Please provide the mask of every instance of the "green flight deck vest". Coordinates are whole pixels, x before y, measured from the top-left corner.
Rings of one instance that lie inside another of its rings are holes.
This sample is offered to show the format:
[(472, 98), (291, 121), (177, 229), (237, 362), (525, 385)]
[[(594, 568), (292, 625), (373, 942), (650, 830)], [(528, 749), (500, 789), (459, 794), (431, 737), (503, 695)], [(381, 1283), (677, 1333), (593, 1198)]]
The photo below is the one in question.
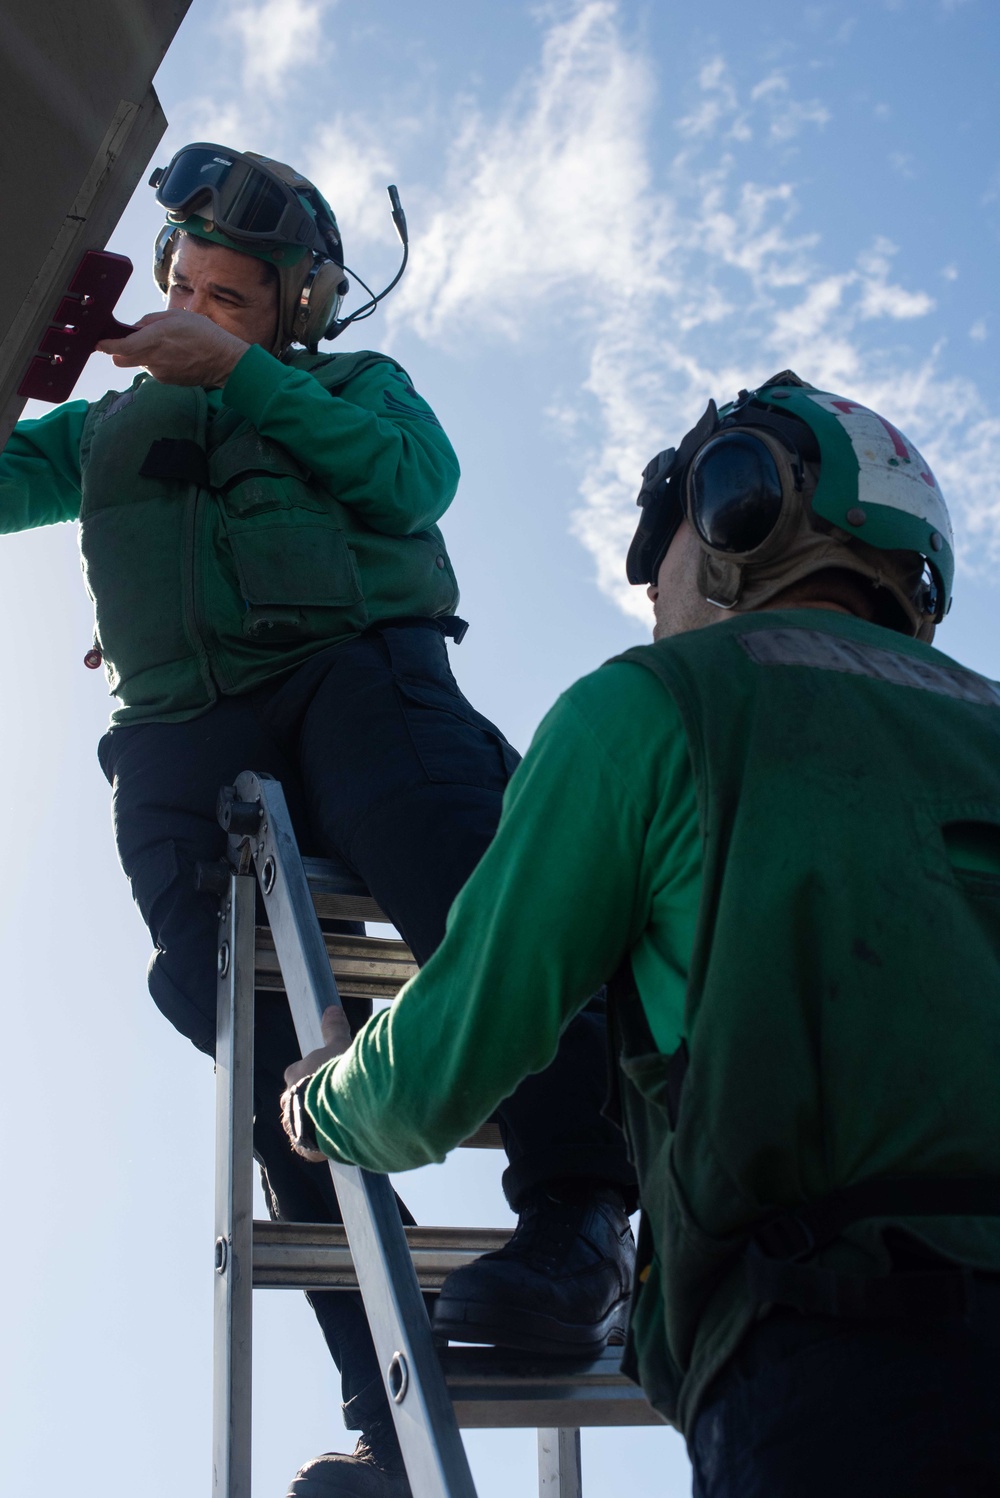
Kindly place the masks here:
[[(800, 610), (744, 615), (620, 656), (653, 672), (681, 711), (696, 784), (703, 855), (703, 887), (685, 1007), (684, 1043), (672, 1057), (658, 1053), (638, 997), (620, 1005), (622, 1112), (638, 1171), (644, 1213), (630, 1341), (631, 1366), (659, 1411), (688, 1431), (707, 1387), (770, 1300), (841, 1314), (867, 1314), (968, 1276), (899, 1273), (901, 1244), (916, 1269), (952, 1264), (1000, 1271), (1000, 688), (919, 642), (835, 612)], [(767, 1257), (768, 1224), (784, 1229), (819, 1208), (831, 1219), (815, 1250), (793, 1234), (780, 1263)], [(795, 1281), (790, 1296), (766, 1287), (781, 1272)]]
[[(370, 527), (279, 443), (263, 438), (246, 418), (224, 407), (212, 416), (204, 389), (160, 384), (142, 374), (128, 391), (105, 395), (88, 413), (81, 443), (82, 496), (80, 542), (87, 585), (95, 604), (96, 636), (119, 706), (112, 721), (178, 720), (199, 715), (222, 694), (239, 694), (305, 661), (323, 647), (354, 637), (375, 621), (400, 616), (435, 617), (452, 614), (458, 602), (457, 583), (437, 526), (409, 535), (388, 535)], [(295, 368), (305, 368), (334, 396), (371, 364), (394, 361), (376, 353), (294, 356)]]

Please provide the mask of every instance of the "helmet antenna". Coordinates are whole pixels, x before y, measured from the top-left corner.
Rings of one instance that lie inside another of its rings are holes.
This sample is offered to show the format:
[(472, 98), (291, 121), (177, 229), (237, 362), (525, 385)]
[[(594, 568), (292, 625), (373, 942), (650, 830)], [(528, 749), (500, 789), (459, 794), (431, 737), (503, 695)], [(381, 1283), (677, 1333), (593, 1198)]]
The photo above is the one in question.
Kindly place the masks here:
[[(372, 315), (378, 304), (395, 288), (405, 271), (408, 260), (408, 233), (405, 214), (401, 202), (397, 187), (391, 184), (387, 189), (391, 205), (391, 215), (403, 248), (402, 260), (394, 278), (377, 294), (369, 293), (370, 299), (347, 318), (332, 321), (324, 336), (326, 340), (335, 339), (352, 323)], [(346, 265), (343, 269), (368, 290), (367, 285)]]

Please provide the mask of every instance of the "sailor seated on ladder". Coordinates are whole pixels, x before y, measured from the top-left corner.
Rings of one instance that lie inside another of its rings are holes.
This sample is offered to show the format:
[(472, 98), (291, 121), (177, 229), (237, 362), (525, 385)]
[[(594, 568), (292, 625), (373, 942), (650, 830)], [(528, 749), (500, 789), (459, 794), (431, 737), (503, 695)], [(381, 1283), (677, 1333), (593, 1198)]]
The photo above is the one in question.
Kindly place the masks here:
[[(454, 906), (444, 943), (394, 1004), (349, 1041), (328, 1010), (329, 1046), (289, 1069), (284, 1119), (297, 1147), (385, 1172), (439, 1160), (529, 1074), (543, 1071), (597, 982), (615, 970), (610, 1017), (620, 1045), (620, 1103), (639, 1177), (644, 1217), (626, 1366), (689, 1442), (696, 1498), (914, 1498), (914, 1494), (1000, 1492), (1000, 1005), (1000, 687), (958, 666), (929, 643), (949, 604), (953, 564), (949, 516), (926, 463), (894, 427), (856, 403), (813, 389), (788, 372), (703, 420), (647, 468), (627, 575), (650, 588), (656, 644), (631, 650), (571, 687), (545, 720), (512, 783), (496, 837)], [(476, 1267), (458, 1271), (441, 1295), (449, 1317), (472, 1300)]]
[[(195, 865), (223, 857), (226, 838), (215, 817), (217, 791), (249, 766), (281, 780), (302, 848), (355, 869), (421, 962), (439, 945), (450, 903), (493, 837), (516, 752), (461, 694), (449, 667), (445, 636), (460, 637), (455, 579), (437, 523), (456, 492), (459, 463), (436, 417), (392, 358), (369, 352), (319, 355), (316, 345), (342, 328), (337, 316), (348, 285), (335, 215), (312, 183), (281, 163), (211, 145), (185, 147), (154, 180), (168, 219), (157, 239), (153, 274), (168, 303), (129, 337), (102, 345), (119, 367), (145, 367), (130, 388), (20, 423), (0, 460), (0, 531), (79, 518), (84, 564), (96, 611), (95, 661), (103, 659), (117, 704), (99, 758), (112, 786), (118, 851), (156, 948), (148, 977), (152, 997), (170, 1021), (206, 1053), (215, 1044), (216, 897), (194, 889)], [(570, 1023), (545, 1075), (519, 1087), (496, 1109), (509, 1160), (505, 1194), (531, 1232), (450, 1299), (466, 1340), (492, 1340), (519, 1307), (516, 1347), (597, 1350), (624, 1325), (634, 1253), (625, 1210), (635, 1208), (635, 1180), (620, 1130), (600, 1114), (606, 1087), (605, 1010), (595, 1001)], [(309, 1296), (342, 1379), (346, 1425), (362, 1433), (354, 1456), (333, 1455), (293, 1482), (295, 1493), (323, 1498), (403, 1498), (409, 1491), (360, 1299), (329, 1292)], [(284, 1069), (299, 1052), (284, 998), (261, 996), (256, 1019), (256, 1148), (273, 1212), (290, 1221), (340, 1221), (329, 1173), (291, 1154), (278, 1119)], [(531, 1233), (541, 1233), (563, 1290), (557, 1318), (544, 1319)]]

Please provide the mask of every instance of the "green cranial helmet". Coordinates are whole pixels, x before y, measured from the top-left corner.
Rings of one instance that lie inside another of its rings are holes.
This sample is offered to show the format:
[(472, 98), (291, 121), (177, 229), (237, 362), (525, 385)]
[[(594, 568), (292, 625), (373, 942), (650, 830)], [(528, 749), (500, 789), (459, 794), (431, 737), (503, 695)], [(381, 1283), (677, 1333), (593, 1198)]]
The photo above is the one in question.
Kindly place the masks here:
[(909, 633), (928, 639), (950, 606), (954, 571), (954, 543), (948, 511), (932, 471), (915, 446), (889, 421), (853, 399), (817, 389), (787, 370), (718, 410), (713, 402), (676, 450), (666, 450), (647, 467), (639, 500), (643, 513), (628, 555), (627, 572), (631, 583), (651, 582), (684, 515), (691, 521), (701, 548), (699, 583), (706, 598), (722, 607), (743, 610), (757, 607), (809, 574), (831, 568), (858, 573), (896, 602), (890, 622)]
[(166, 168), (156, 170), (150, 180), (168, 219), (157, 238), (154, 254), (154, 278), (162, 291), (167, 291), (170, 260), (180, 232), (261, 260), (276, 268), (279, 289), (279, 316), (273, 353), (280, 354), (294, 341), (313, 347), (333, 329), (348, 284), (343, 267), (343, 246), (333, 211), (314, 185), (287, 165), (253, 153), (240, 153), (218, 145), (198, 143), (179, 150)]

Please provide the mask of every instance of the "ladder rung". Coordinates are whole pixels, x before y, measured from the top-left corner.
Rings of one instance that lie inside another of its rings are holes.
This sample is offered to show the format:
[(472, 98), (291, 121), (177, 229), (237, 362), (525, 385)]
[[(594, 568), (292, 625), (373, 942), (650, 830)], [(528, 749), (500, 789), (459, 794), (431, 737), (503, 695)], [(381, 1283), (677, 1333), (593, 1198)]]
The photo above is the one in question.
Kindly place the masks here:
[(330, 860), (303, 857), (302, 861), (317, 914), (322, 918), (334, 918), (371, 921), (391, 924), (361, 881), (346, 868)]
[[(639, 1388), (621, 1374), (621, 1347), (608, 1347), (597, 1359), (581, 1360), (541, 1356), (488, 1347), (448, 1347), (439, 1350), (459, 1426), (496, 1428), (652, 1425), (663, 1423)], [(255, 1221), (253, 1225), (253, 1288), (290, 1288), (306, 1290), (357, 1290), (357, 1282), (344, 1228), (333, 1225)], [(438, 1291), (446, 1275), (485, 1253), (496, 1251), (509, 1240), (509, 1230), (412, 1226), (405, 1229), (421, 1290)]]
[(665, 1422), (649, 1404), (640, 1388), (620, 1373), (621, 1347), (608, 1347), (597, 1359), (587, 1362), (551, 1357), (547, 1358), (495, 1348), (475, 1347), (448, 1347), (440, 1355), (460, 1427), (514, 1428), (518, 1427), (565, 1428), (595, 1426), (658, 1425)]
[[(253, 1221), (253, 1282), (254, 1288), (357, 1289), (357, 1280), (344, 1228), (336, 1225)], [(419, 1226), (405, 1228), (419, 1284), (423, 1290), (438, 1290), (446, 1275), (483, 1254), (500, 1249), (510, 1238), (509, 1230), (429, 1227)]]
[[(394, 999), (405, 982), (415, 975), (417, 967), (405, 943), (400, 940), (324, 933), (324, 939), (338, 987), (343, 996), (387, 1000)], [(280, 992), (284, 987), (279, 962), (270, 931), (265, 926), (256, 929), (255, 956), (255, 980), (257, 989)]]

